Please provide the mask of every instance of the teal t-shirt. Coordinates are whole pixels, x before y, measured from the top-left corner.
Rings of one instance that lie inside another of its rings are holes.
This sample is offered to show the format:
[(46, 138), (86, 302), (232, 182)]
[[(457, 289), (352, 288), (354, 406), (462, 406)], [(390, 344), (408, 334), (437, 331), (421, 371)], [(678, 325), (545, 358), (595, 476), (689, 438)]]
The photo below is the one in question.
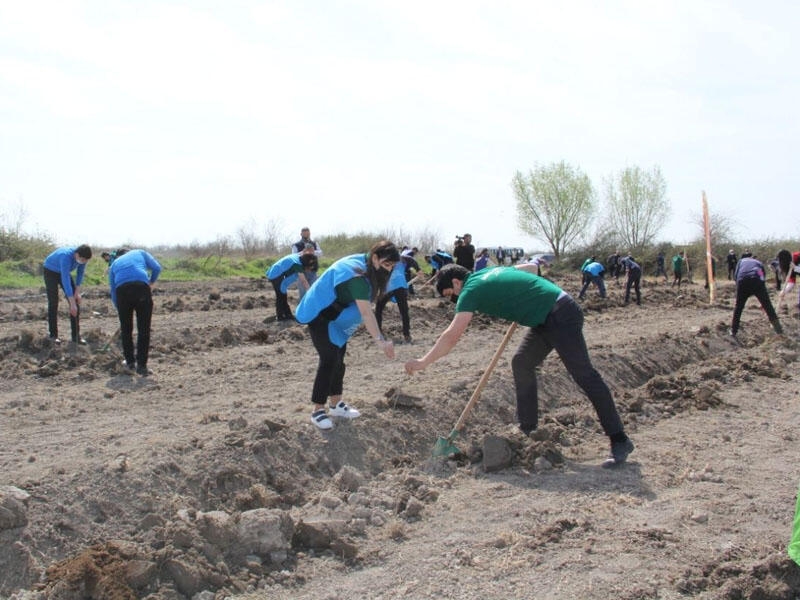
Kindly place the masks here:
[(468, 275), (456, 304), (456, 312), (478, 312), (516, 322), (524, 326), (535, 327), (542, 324), (553, 307), (562, 290), (549, 280), (513, 267), (496, 267), (482, 270)]

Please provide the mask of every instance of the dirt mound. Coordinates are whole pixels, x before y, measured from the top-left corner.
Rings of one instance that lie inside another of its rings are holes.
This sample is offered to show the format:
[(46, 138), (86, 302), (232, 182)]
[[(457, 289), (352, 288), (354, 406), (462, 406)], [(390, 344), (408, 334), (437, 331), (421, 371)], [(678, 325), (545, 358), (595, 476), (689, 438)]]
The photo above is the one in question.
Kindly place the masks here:
[[(116, 319), (105, 289), (88, 290), (82, 326), (88, 345), (51, 345), (45, 334), (45, 297), (36, 289), (0, 297), (0, 420), (4, 442), (0, 455), (0, 596), (63, 598), (210, 598), (255, 593), (276, 598), (373, 597), (645, 597), (794, 598), (800, 594), (798, 568), (785, 557), (798, 474), (793, 448), (797, 427), (797, 319), (783, 314), (786, 336), (775, 336), (757, 304), (748, 305), (737, 340), (727, 335), (734, 287), (722, 281), (712, 306), (703, 287), (689, 284), (680, 290), (645, 281), (642, 306), (623, 304), (623, 288), (610, 283), (608, 299), (587, 295), (585, 332), (593, 361), (610, 386), (636, 448), (629, 464), (612, 472), (597, 468), (608, 448), (590, 405), (554, 355), (540, 367), (541, 427), (528, 438), (515, 429), (515, 398), (507, 349), (456, 444), (461, 451), (447, 459), (430, 457), (435, 440), (449, 432), (506, 329), (505, 323), (478, 315), (454, 352), (414, 378), (404, 375), (401, 361), (424, 354), (452, 317), (452, 307), (425, 290), (411, 301), (413, 345), (397, 344), (398, 361), (389, 364), (361, 332), (349, 343), (344, 393), (363, 413), (357, 421), (338, 421), (332, 433), (319, 433), (308, 419), (316, 356), (304, 326), (274, 321), (274, 299), (261, 280), (240, 280), (203, 284), (163, 284), (157, 288), (149, 378), (133, 376), (121, 368)], [(402, 339), (398, 312), (390, 305), (384, 319), (386, 334)], [(576, 293), (579, 282), (562, 280), (563, 288)]]

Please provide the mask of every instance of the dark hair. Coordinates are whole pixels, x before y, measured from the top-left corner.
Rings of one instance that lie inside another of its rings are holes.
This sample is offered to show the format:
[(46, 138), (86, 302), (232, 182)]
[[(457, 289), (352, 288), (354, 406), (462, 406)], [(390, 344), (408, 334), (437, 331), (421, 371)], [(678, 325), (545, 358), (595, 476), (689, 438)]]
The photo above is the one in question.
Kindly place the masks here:
[(367, 271), (366, 276), (370, 283), (371, 287), (371, 300), (373, 301), (380, 295), (385, 293), (389, 278), (391, 274), (383, 269), (375, 269), (372, 263), (372, 257), (375, 256), (381, 261), (385, 260), (396, 263), (400, 261), (400, 254), (395, 245), (391, 242), (387, 240), (383, 240), (374, 244), (370, 249), (367, 255)]
[(92, 251), (89, 245), (83, 244), (76, 249), (77, 254), (82, 258), (88, 260), (92, 258)]
[(455, 278), (463, 282), (471, 272), (466, 267), (453, 263), (443, 266), (437, 273), (437, 280), (436, 287), (438, 294), (443, 295), (443, 290), (454, 287), (452, 283)]
[(302, 265), (305, 269), (309, 269), (315, 271), (318, 269), (318, 257), (314, 254), (300, 254), (300, 261)]

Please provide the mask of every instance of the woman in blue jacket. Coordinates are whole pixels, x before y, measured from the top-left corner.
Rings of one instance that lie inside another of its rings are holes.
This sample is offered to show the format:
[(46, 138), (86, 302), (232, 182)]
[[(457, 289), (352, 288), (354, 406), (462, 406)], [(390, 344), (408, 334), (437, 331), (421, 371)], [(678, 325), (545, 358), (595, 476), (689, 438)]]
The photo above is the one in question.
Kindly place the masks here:
[(406, 275), (406, 270), (405, 257), (401, 255), (401, 259), (394, 267), (390, 275), (387, 286), (387, 292), (379, 297), (376, 302), (375, 309), (375, 315), (378, 326), (382, 332), (382, 315), (385, 307), (389, 300), (394, 300), (398, 307), (401, 318), (403, 336), (405, 343), (411, 343), (410, 328), (410, 321), (408, 299), (408, 291), (409, 285)]
[(301, 293), (301, 297), (311, 287), (305, 273), (316, 271), (319, 261), (313, 252), (293, 253), (278, 260), (267, 270), (266, 276), (272, 285), (276, 295), (276, 316), (278, 321), (290, 320), (294, 319), (288, 301), (288, 287), (297, 280), (298, 289)]
[[(47, 256), (43, 264), (44, 280), (48, 304), (48, 319), (49, 337), (54, 343), (59, 344), (60, 340), (58, 336), (58, 323), (59, 285), (62, 289), (69, 303), (69, 307), (72, 341), (76, 343), (85, 343), (79, 333), (79, 323), (81, 296), (80, 291), (86, 265), (93, 255), (90, 246), (84, 244), (77, 247), (63, 247), (57, 249)], [(71, 273), (74, 269), (76, 275), (73, 280)]]
[(314, 406), (311, 416), (312, 421), (320, 430), (330, 430), (333, 426), (332, 416), (351, 419), (359, 416), (360, 412), (341, 400), (345, 370), (344, 358), (348, 341), (363, 321), (367, 330), (388, 359), (394, 358), (394, 349), (392, 341), (384, 339), (378, 326), (371, 304), (379, 295), (384, 294), (390, 273), (400, 258), (397, 248), (389, 240), (376, 243), (367, 254), (356, 254), (344, 257), (335, 262), (320, 276), (301, 300), (296, 310), (296, 321), (308, 325), (310, 335), (319, 356), (319, 361), (314, 383), (311, 400)]
[[(160, 275), (161, 266), (152, 255), (142, 249), (135, 249), (118, 254), (109, 268), (108, 274), (112, 302), (118, 311), (121, 339), (126, 367), (145, 377), (151, 373), (147, 367), (150, 343), (151, 323), (153, 310), (152, 287)], [(137, 339), (134, 352), (133, 331), (133, 313), (136, 313)]]

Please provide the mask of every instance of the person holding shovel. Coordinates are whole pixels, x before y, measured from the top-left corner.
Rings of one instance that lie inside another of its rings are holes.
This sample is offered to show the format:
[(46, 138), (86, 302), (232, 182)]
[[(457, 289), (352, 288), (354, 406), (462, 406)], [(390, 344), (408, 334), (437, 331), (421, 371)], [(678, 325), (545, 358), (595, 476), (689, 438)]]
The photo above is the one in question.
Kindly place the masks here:
[(451, 351), (455, 346), (476, 312), (506, 319), (529, 328), (512, 359), (512, 368), (515, 384), (519, 427), (527, 435), (538, 426), (538, 403), (536, 369), (553, 349), (558, 353), (569, 373), (586, 394), (594, 407), (604, 431), (610, 440), (610, 454), (601, 466), (608, 468), (623, 464), (634, 449), (634, 444), (627, 436), (610, 391), (603, 379), (591, 363), (582, 331), (583, 313), (572, 297), (547, 279), (534, 275), (535, 265), (521, 264), (511, 268), (498, 268), (472, 273), (457, 265), (447, 265), (438, 273), (437, 288), (438, 293), (456, 303), (455, 316), (430, 350), (421, 358), (405, 362), (406, 373), (412, 374), (425, 368)]
[(385, 293), (390, 274), (401, 256), (394, 244), (388, 241), (381, 241), (372, 246), (369, 252), (346, 256), (336, 261), (319, 277), (300, 301), (296, 310), (296, 320), (300, 323), (307, 324), (310, 336), (319, 358), (311, 399), (314, 407), (311, 414), (311, 420), (320, 430), (330, 430), (334, 426), (331, 416), (352, 419), (360, 416), (360, 412), (342, 400), (343, 382), (345, 371), (344, 359), (348, 341), (363, 321), (368, 332), (388, 359), (394, 358), (393, 341), (383, 338), (370, 303)]
[[(43, 271), (48, 307), (48, 331), (50, 340), (57, 345), (61, 343), (58, 334), (58, 321), (59, 287), (61, 287), (69, 303), (69, 308), (71, 331), (71, 338), (73, 343), (86, 344), (85, 340), (80, 337), (80, 312), (81, 298), (80, 289), (83, 281), (86, 265), (92, 257), (92, 251), (90, 246), (83, 244), (77, 247), (64, 247), (56, 249), (46, 257), (43, 266)], [(72, 277), (72, 271), (76, 272), (75, 278)]]

